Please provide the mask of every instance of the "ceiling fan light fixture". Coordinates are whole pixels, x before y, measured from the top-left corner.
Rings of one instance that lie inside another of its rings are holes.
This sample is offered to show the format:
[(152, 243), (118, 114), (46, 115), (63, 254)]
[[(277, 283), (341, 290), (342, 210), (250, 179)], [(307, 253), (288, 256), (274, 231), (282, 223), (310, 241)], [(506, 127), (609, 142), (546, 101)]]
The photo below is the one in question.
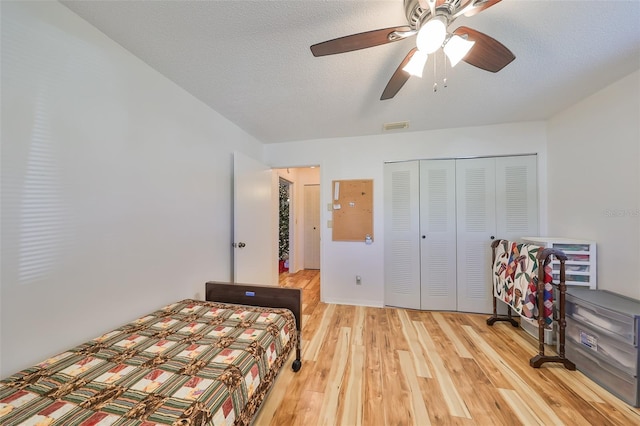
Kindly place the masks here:
[(421, 78), (422, 76), (425, 65), (428, 58), (428, 55), (420, 50), (416, 50), (407, 64), (402, 69), (413, 76)]
[(474, 45), (476, 41), (469, 41), (462, 37), (457, 35), (452, 35), (446, 43), (443, 49), (450, 62), (452, 67), (453, 67), (463, 59), (468, 53)]
[(416, 45), (420, 51), (422, 51), (428, 54), (435, 52), (439, 48), (440, 48), (445, 40), (447, 34), (446, 27), (446, 18), (441, 15), (434, 17), (423, 25), (418, 32), (416, 40)]
[[(412, 76), (421, 76), (428, 56), (442, 48), (446, 51), (443, 56), (448, 56), (443, 65), (445, 75), (443, 81), (446, 88), (446, 79), (447, 61), (454, 65), (463, 60), (468, 64), (488, 72), (498, 72), (515, 59), (515, 55), (505, 46), (492, 37), (466, 26), (461, 26), (449, 33), (446, 29), (460, 16), (473, 16), (501, 2), (501, 0), (404, 0), (405, 17), (407, 21), (405, 25), (377, 29), (335, 38), (310, 46), (313, 56), (323, 56), (344, 53), (400, 41), (412, 36), (416, 36), (416, 46), (408, 51), (389, 79), (380, 97), (381, 101), (392, 99)], [(434, 81), (436, 78), (438, 61), (432, 60), (434, 67)]]

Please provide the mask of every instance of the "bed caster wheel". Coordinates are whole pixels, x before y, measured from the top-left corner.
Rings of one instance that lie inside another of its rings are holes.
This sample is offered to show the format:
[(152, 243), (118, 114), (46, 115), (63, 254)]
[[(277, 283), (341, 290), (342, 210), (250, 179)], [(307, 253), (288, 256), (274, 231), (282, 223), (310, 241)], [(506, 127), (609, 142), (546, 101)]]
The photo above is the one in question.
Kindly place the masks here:
[(294, 372), (298, 372), (300, 370), (301, 366), (301, 361), (298, 359), (296, 359), (292, 364), (292, 369)]

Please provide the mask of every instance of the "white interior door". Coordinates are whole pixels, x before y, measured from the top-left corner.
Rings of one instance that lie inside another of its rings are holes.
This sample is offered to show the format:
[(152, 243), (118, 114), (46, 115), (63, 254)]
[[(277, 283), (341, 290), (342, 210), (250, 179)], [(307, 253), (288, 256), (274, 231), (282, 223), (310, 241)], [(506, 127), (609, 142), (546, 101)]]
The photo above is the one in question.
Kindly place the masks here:
[(239, 152), (234, 152), (234, 210), (233, 219), (234, 239), (232, 253), (234, 269), (234, 282), (239, 283), (254, 284), (277, 285), (278, 275), (277, 214), (277, 205), (272, 196), (273, 183), (271, 170), (265, 165)]
[(419, 206), (419, 161), (384, 164), (384, 228), (385, 232), (384, 245), (384, 261), (385, 305), (416, 309), (420, 309), (420, 277)]
[(456, 229), (456, 160), (421, 160), (420, 165), (420, 210), (421, 302), (421, 310), (457, 310)]
[(304, 185), (304, 260), (303, 265), (304, 269), (320, 269), (320, 185)]
[(490, 276), (491, 252), (491, 242), (496, 234), (495, 158), (490, 158), (456, 160), (457, 224), (457, 310), (466, 312), (489, 313), (492, 309), (492, 296)]

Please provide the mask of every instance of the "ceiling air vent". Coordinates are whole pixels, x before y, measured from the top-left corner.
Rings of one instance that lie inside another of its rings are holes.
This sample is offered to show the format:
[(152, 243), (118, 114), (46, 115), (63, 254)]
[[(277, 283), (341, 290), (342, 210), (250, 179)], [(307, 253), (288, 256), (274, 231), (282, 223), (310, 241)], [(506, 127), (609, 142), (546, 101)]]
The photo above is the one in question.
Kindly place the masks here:
[(383, 126), (383, 130), (386, 131), (405, 129), (409, 127), (409, 121), (401, 121), (403, 122), (399, 122), (385, 123)]

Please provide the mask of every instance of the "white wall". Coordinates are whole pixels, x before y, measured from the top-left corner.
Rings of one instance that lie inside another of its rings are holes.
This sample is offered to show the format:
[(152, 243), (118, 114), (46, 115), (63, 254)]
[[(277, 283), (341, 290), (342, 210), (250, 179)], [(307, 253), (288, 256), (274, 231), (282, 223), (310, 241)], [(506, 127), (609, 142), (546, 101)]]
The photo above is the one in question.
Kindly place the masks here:
[(548, 124), (549, 139), (548, 156), (549, 186), (549, 235), (595, 240), (597, 244), (598, 268), (598, 287), (635, 298), (640, 300), (640, 280), (638, 276), (638, 265), (640, 261), (640, 71), (636, 71), (553, 117)]
[(2, 11), (2, 164), (1, 356), (0, 377), (14, 372), (180, 298), (204, 297), (204, 281), (230, 279), (232, 152), (236, 149), (260, 160), (263, 145), (137, 59), (57, 2), (1, 2)]
[[(541, 122), (530, 122), (480, 127), (452, 129), (424, 132), (399, 133), (374, 136), (273, 144), (265, 145), (265, 162), (274, 167), (283, 167), (293, 164), (321, 164), (321, 206), (325, 206), (331, 201), (331, 181), (343, 179), (374, 179), (374, 241), (372, 245), (356, 242), (332, 242), (331, 229), (326, 226), (331, 217), (331, 212), (321, 208), (322, 239), (321, 268), (321, 297), (324, 302), (379, 306), (383, 304), (384, 251), (383, 228), (383, 165), (385, 161), (394, 161), (429, 158), (445, 158), (538, 153), (541, 229), (546, 230), (546, 124)], [(362, 276), (362, 285), (355, 286), (355, 275)]]

